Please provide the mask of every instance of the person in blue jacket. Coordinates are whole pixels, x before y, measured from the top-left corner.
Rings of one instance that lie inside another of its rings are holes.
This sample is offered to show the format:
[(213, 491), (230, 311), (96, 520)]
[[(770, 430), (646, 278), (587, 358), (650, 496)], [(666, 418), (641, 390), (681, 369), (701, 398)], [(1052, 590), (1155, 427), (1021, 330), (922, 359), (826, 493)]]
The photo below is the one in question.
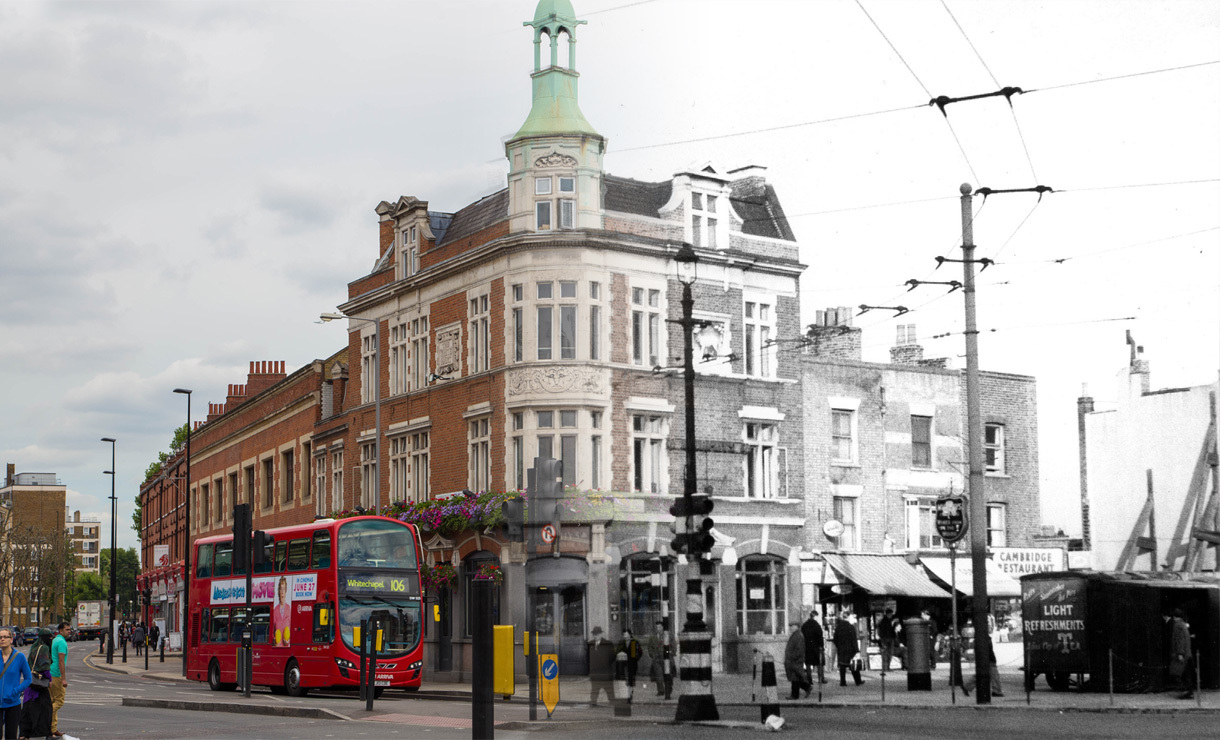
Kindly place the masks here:
[(4, 740), (17, 740), (21, 712), (22, 696), (31, 681), (31, 673), (26, 656), (14, 649), (14, 633), (9, 627), (0, 627), (0, 737)]

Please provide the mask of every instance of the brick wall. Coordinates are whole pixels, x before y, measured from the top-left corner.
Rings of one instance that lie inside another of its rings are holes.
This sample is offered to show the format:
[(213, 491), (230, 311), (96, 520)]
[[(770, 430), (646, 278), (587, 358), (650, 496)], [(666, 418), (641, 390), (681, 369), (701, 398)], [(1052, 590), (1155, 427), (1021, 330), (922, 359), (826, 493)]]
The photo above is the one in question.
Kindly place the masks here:
[[(1034, 539), (1040, 532), (1041, 522), (1037, 433), (1036, 382), (1033, 377), (991, 372), (979, 372), (982, 422), (1004, 425), (1005, 475), (987, 475), (985, 483), (988, 502), (1005, 502), (1007, 509), (1008, 545), (1014, 547), (1036, 547)], [(962, 403), (965, 404), (965, 377), (962, 373)]]

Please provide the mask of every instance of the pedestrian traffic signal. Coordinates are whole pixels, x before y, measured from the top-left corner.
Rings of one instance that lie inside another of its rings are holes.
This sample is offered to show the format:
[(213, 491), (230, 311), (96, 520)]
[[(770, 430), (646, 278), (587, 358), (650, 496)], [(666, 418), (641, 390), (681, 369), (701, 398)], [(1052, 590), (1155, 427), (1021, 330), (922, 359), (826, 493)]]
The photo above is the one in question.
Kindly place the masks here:
[(252, 552), (251, 560), (252, 566), (257, 566), (262, 565), (268, 562), (268, 551), (273, 544), (273, 537), (262, 531), (254, 531), (251, 536)]
[(551, 458), (535, 457), (537, 498), (562, 498), (563, 494), (563, 461)]
[[(705, 494), (696, 494), (689, 497), (684, 496), (677, 499), (669, 511), (675, 518), (672, 528), (676, 535), (670, 546), (675, 553), (695, 556), (710, 552), (715, 541), (711, 532), (715, 522), (708, 516), (715, 507), (711, 497)], [(691, 524), (689, 532), (687, 526), (688, 517)]]
[(252, 523), (250, 504), (237, 504), (233, 510), (233, 544), (232, 559), (233, 567), (236, 572), (242, 572), (246, 571), (250, 542)]

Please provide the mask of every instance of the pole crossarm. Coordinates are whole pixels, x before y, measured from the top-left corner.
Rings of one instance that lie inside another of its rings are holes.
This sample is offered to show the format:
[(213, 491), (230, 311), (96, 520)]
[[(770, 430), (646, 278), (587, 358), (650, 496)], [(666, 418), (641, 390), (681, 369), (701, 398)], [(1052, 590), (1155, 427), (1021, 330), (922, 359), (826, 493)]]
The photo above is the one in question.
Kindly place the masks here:
[(1039, 185), (1038, 186), (1023, 188), (999, 189), (984, 187), (978, 188), (974, 194), (982, 195), (985, 200), (987, 196), (997, 194), (1028, 193), (1037, 193), (1039, 202), (1044, 194), (1056, 192), (1051, 186)]
[[(980, 264), (983, 266), (980, 273), (990, 266), (995, 264), (995, 261), (989, 258), (983, 258), (975, 259), (971, 258), (963, 259), (955, 259), (942, 256), (937, 256), (935, 259), (937, 263), (937, 270), (946, 262), (965, 264)], [(972, 249), (976, 245), (970, 245)]]
[(944, 281), (932, 281), (913, 279), (909, 279), (905, 284), (909, 285), (908, 292), (912, 291), (921, 285), (945, 285), (950, 286), (949, 294), (963, 287), (961, 282), (956, 280)]
[(946, 106), (955, 103), (994, 97), (1004, 97), (1011, 107), (1011, 100), (1013, 95), (1025, 93), (1022, 88), (1014, 86), (1007, 86), (995, 91), (967, 96), (953, 97), (943, 95), (932, 98), (927, 105), (937, 107), (943, 115), (947, 118)]
[(860, 311), (856, 316), (862, 315), (871, 310), (884, 310), (895, 311), (895, 317), (900, 316), (911, 311), (907, 307), (899, 305), (900, 306), (875, 306), (862, 304), (858, 307)]

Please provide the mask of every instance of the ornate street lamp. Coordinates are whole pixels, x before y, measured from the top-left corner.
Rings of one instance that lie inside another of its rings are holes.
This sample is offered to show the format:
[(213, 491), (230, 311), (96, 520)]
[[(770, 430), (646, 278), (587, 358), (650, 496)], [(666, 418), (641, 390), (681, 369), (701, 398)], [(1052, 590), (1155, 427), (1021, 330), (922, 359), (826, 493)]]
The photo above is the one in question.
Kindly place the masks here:
[(683, 286), (682, 302), (683, 354), (685, 406), (685, 468), (683, 496), (680, 504), (672, 510), (685, 519), (678, 524), (682, 533), (677, 541), (686, 552), (687, 567), (686, 594), (686, 617), (680, 639), (681, 663), (679, 674), (681, 689), (675, 719), (680, 722), (718, 720), (719, 716), (712, 689), (711, 636), (703, 617), (704, 603), (702, 576), (711, 574), (711, 562), (706, 558), (708, 548), (704, 544), (710, 537), (711, 519), (704, 519), (697, 529), (694, 515), (710, 513), (710, 497), (702, 496), (697, 499), (693, 340), (693, 331), (696, 324), (702, 324), (694, 319), (692, 288), (697, 279), (698, 256), (690, 243), (683, 243), (674, 257), (678, 280)]

